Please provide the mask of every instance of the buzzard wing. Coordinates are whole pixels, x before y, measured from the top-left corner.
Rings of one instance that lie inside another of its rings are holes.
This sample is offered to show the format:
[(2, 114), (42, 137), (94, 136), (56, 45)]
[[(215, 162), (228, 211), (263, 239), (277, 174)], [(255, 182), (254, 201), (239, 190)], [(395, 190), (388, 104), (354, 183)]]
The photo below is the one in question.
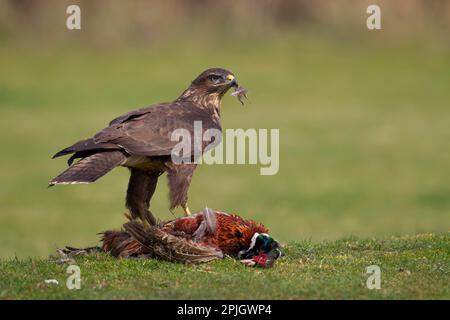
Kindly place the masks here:
[[(181, 103), (176, 102), (169, 104), (162, 104), (140, 109), (117, 118), (110, 122), (110, 126), (104, 129), (93, 137), (95, 144), (113, 143), (121, 147), (131, 154), (145, 156), (165, 156), (170, 155), (172, 150), (179, 142), (171, 140), (171, 136), (173, 131), (180, 128), (188, 130), (191, 136), (191, 143), (194, 144), (194, 121), (201, 121), (203, 131), (211, 128), (220, 129), (220, 123), (215, 121), (210, 112), (185, 102)], [(203, 141), (202, 146), (204, 148), (211, 142), (209, 141)]]

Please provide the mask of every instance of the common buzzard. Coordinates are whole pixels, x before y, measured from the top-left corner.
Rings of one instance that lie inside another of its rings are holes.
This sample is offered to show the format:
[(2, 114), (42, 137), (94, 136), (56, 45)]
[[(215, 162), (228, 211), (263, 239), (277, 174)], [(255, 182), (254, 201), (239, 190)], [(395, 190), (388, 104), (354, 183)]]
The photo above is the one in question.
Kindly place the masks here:
[[(91, 138), (82, 140), (67, 148), (55, 154), (53, 158), (65, 155), (72, 154), (68, 161), (69, 168), (49, 182), (50, 186), (61, 184), (75, 184), (90, 183), (95, 181), (117, 166), (129, 167), (130, 175), (126, 198), (126, 206), (130, 210), (132, 218), (140, 218), (145, 224), (148, 219), (151, 224), (156, 224), (156, 220), (149, 209), (151, 199), (156, 187), (158, 178), (163, 173), (167, 171), (170, 194), (170, 210), (181, 205), (186, 215), (190, 214), (187, 204), (187, 195), (196, 163), (176, 163), (172, 161), (171, 151), (179, 142), (171, 140), (171, 135), (174, 130), (182, 128), (188, 131), (194, 144), (194, 121), (201, 121), (203, 131), (210, 129), (217, 129), (221, 131), (220, 114), (220, 101), (224, 94), (232, 87), (238, 87), (234, 74), (224, 69), (212, 68), (201, 73), (177, 99), (170, 103), (161, 103), (130, 112), (111, 121), (109, 125)], [(202, 153), (211, 142), (219, 143), (212, 141), (202, 141)], [(73, 163), (75, 159), (81, 159), (77, 162)]]

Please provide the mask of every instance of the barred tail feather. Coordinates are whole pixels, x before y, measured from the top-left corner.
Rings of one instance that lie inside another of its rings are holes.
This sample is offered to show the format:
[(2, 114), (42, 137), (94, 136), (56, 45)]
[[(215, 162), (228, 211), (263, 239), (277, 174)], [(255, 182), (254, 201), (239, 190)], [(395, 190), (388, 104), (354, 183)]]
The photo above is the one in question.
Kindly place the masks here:
[(49, 185), (52, 186), (58, 184), (77, 184), (90, 183), (95, 181), (117, 166), (121, 164), (126, 158), (125, 154), (120, 151), (106, 151), (102, 152), (99, 152), (82, 159), (70, 167), (65, 171), (49, 182)]

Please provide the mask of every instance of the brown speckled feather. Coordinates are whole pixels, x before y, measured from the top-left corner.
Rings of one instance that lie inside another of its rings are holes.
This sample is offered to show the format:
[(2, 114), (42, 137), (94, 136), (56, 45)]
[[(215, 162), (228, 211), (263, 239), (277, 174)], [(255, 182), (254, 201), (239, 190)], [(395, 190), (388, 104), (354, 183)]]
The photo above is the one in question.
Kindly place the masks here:
[[(221, 130), (220, 123), (211, 116), (210, 110), (197, 107), (194, 103), (186, 101), (182, 103), (178, 102), (161, 104), (142, 109), (121, 117), (117, 120), (113, 120), (111, 125), (94, 136), (95, 143), (100, 144), (110, 143), (119, 145), (130, 154), (146, 156), (158, 156), (171, 155), (171, 150), (180, 142), (171, 140), (171, 135), (173, 131), (179, 128), (185, 129), (189, 131), (191, 135), (192, 149), (194, 140), (194, 121), (202, 121), (203, 131), (212, 128)], [(209, 140), (203, 143), (203, 149), (209, 144)]]

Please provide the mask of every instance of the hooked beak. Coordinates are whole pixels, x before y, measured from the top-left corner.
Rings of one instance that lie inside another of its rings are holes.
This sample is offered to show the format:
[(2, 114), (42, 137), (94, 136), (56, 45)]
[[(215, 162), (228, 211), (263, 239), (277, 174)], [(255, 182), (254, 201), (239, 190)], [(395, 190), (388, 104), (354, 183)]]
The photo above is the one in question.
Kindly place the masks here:
[(230, 74), (230, 75), (227, 76), (227, 81), (228, 81), (230, 86), (233, 87), (237, 88), (238, 86), (238, 84), (234, 76)]

